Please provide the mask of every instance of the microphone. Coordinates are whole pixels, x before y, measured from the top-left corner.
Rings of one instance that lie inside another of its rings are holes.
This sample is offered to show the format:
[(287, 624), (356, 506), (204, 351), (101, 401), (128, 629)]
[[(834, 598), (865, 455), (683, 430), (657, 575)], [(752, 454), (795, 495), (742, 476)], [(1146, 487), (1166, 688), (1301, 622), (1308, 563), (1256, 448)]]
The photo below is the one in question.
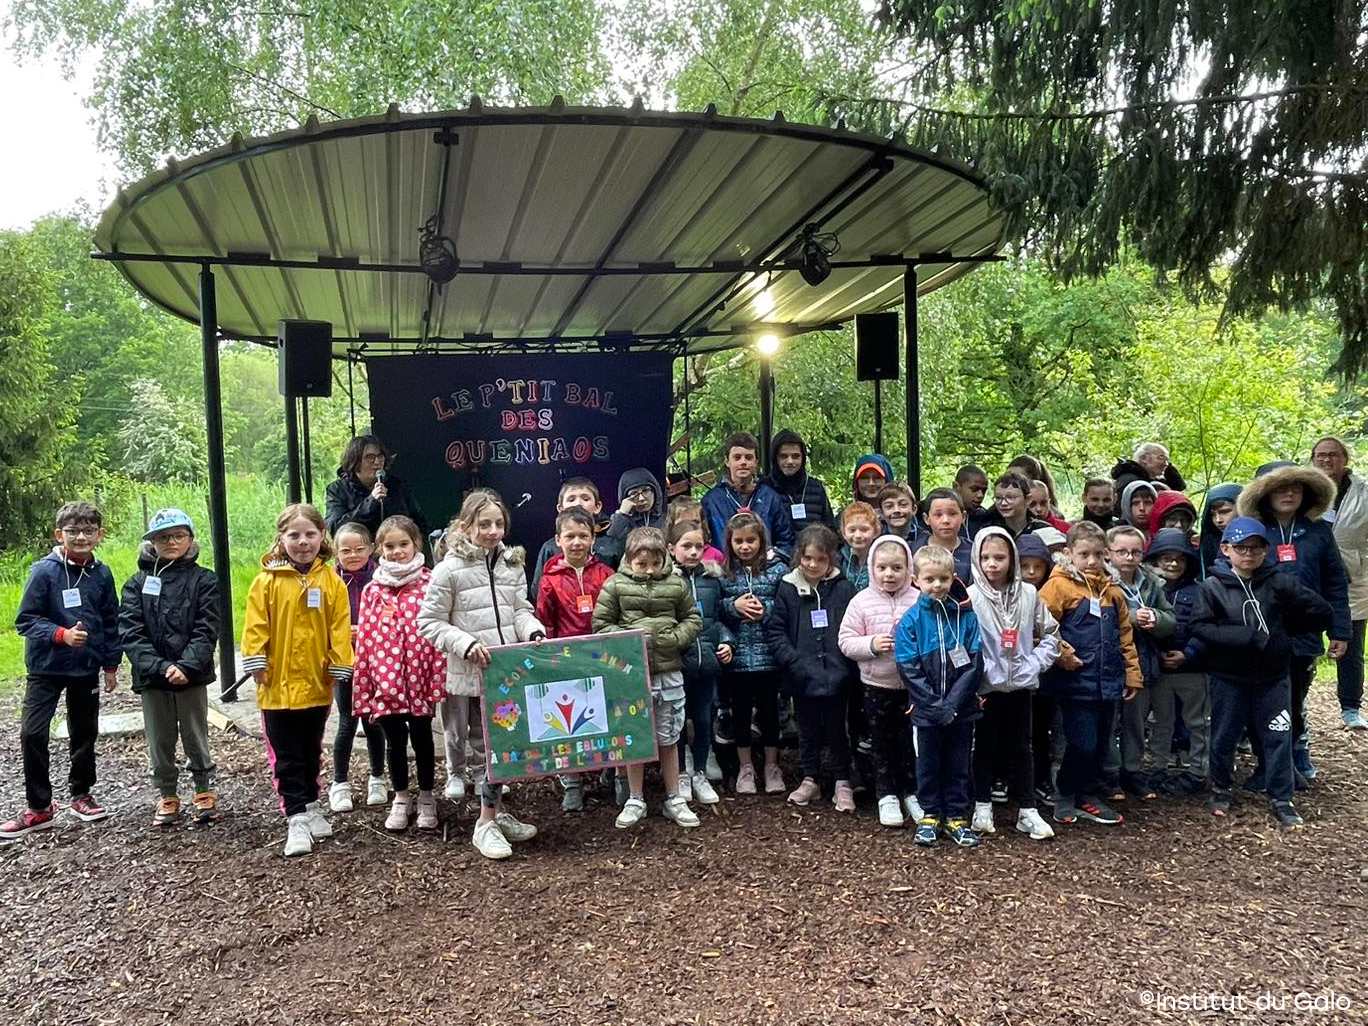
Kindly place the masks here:
[(386, 478), (386, 473), (383, 469), (376, 472), (376, 481), (380, 484), (384, 485)]

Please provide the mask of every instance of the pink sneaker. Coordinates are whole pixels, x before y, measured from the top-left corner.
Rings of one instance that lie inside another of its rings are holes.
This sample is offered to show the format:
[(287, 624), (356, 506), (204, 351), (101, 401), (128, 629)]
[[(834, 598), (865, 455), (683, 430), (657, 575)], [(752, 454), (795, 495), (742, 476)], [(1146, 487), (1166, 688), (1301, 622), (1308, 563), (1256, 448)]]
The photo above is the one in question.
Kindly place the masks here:
[(855, 811), (855, 802), (852, 788), (849, 781), (840, 780), (836, 782), (833, 802), (836, 812), (849, 813)]
[(765, 782), (765, 793), (770, 794), (781, 793), (787, 788), (782, 773), (776, 763), (765, 766), (764, 776)]
[(804, 779), (796, 789), (788, 795), (787, 801), (795, 805), (805, 807), (814, 799), (820, 797), (820, 787), (816, 781), (810, 777)]
[(750, 795), (755, 795), (757, 791), (754, 767), (749, 764), (744, 764), (739, 769), (735, 789), (737, 794)]

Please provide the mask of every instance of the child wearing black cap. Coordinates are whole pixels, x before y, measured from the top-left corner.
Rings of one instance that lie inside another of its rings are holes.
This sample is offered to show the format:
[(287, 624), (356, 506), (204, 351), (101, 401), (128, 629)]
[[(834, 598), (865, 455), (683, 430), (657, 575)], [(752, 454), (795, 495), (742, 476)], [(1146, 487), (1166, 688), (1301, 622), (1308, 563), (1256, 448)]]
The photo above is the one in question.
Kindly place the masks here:
[(1220, 548), (1228, 563), (1217, 562), (1199, 590), (1192, 618), (1192, 634), (1205, 645), (1212, 713), (1211, 763), (1212, 793), (1210, 809), (1215, 817), (1228, 816), (1232, 801), (1232, 772), (1235, 747), (1243, 729), (1260, 740), (1266, 769), (1265, 778), (1274, 816), (1281, 828), (1300, 829), (1303, 821), (1293, 806), (1292, 745), (1293, 741), (1289, 669), (1295, 636), (1326, 630), (1332, 621), (1331, 605), (1291, 575), (1280, 572), (1274, 563), (1264, 564), (1271, 545), (1267, 528), (1252, 517), (1238, 517), (1225, 527)]

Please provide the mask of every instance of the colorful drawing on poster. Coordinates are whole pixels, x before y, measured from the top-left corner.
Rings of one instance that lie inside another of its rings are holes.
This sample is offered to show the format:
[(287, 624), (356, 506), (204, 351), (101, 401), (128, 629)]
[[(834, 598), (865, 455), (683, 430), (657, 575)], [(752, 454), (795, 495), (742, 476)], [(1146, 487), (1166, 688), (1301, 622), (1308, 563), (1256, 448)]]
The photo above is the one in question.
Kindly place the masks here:
[(499, 702), (495, 707), (494, 714), (491, 719), (494, 724), (509, 731), (514, 730), (521, 716), (522, 709), (516, 701)]
[(530, 684), (525, 686), (529, 739), (535, 742), (587, 736), (609, 732), (607, 705), (603, 677), (597, 676), (553, 682), (549, 684)]

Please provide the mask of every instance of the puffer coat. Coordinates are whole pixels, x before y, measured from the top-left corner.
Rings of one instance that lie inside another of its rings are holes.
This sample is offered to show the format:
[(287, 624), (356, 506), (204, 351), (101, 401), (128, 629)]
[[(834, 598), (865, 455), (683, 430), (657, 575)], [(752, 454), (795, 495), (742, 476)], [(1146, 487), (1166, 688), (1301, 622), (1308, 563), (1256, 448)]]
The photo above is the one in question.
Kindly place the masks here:
[(500, 546), (488, 553), (460, 530), (447, 532), (447, 553), (434, 569), (418, 617), (419, 633), (447, 655), (446, 690), (448, 694), (475, 697), (481, 694), (481, 669), (466, 657), (478, 642), (490, 647), (528, 641), (545, 636), (545, 628), (536, 617), (527, 592), (524, 548)]
[[(723, 600), (721, 607), (721, 619), (733, 632), (737, 641), (736, 655), (728, 670), (732, 672), (755, 672), (774, 671), (777, 666), (764, 632), (764, 618), (771, 614), (779, 584), (789, 569), (782, 560), (775, 558), (759, 574), (746, 569), (737, 570), (722, 580)], [(764, 617), (757, 621), (746, 620), (736, 611), (735, 600), (750, 592), (760, 600), (764, 608)]]
[(651, 673), (658, 674), (683, 671), (683, 650), (697, 638), (702, 628), (702, 620), (689, 588), (683, 578), (673, 572), (673, 564), (667, 559), (659, 570), (650, 575), (639, 575), (621, 569), (606, 581), (599, 593), (592, 620), (594, 632), (643, 630), (647, 633)]

